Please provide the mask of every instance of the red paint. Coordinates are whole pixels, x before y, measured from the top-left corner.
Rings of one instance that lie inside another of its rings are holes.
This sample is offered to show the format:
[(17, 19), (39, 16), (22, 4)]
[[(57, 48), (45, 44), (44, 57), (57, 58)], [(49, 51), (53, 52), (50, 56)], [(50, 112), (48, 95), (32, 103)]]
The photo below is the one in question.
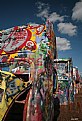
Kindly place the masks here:
[[(37, 35), (41, 34), (44, 30), (45, 29), (45, 25), (37, 25), (35, 26), (29, 25), (29, 28), (32, 29), (36, 29), (36, 33)], [(42, 30), (39, 29), (42, 28)]]
[[(20, 31), (16, 33), (15, 31), (10, 34), (9, 37), (10, 39), (12, 36), (12, 35), (17, 39), (15, 40), (14, 40), (11, 46), (11, 47), (17, 45), (15, 44), (20, 43), (21, 40), (20, 39), (21, 34), (24, 39), (25, 33), (24, 35), (24, 31), (27, 31), (27, 35), (25, 36), (27, 36), (25, 41), (20, 45), (18, 45), (20, 46), (10, 51), (6, 51), (5, 48), (7, 47), (12, 40), (10, 40), (10, 42), (9, 42), (5, 45), (3, 47), (1, 51), (0, 49), (0, 54), (1, 54), (3, 50), (6, 54), (16, 53), (15, 52), (21, 49), (25, 46), (26, 46), (27, 41), (29, 41), (32, 35), (31, 31), (27, 29), (23, 31), (20, 30)], [(19, 28), (15, 27), (14, 30), (17, 30)]]

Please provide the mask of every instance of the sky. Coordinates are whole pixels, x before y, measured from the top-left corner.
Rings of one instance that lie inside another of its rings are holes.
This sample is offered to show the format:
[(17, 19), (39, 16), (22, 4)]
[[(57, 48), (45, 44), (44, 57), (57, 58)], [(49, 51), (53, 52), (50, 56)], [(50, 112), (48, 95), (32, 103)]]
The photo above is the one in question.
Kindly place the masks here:
[(16, 26), (26, 25), (28, 23), (32, 23), (43, 24), (48, 19), (53, 23), (55, 35), (56, 35), (57, 48), (58, 52), (58, 58), (72, 58), (73, 62), (73, 66), (76, 67), (74, 66), (78, 67), (79, 71), (82, 72), (82, 0), (39, 0), (17, 0), (0, 0), (0, 30), (7, 29)]

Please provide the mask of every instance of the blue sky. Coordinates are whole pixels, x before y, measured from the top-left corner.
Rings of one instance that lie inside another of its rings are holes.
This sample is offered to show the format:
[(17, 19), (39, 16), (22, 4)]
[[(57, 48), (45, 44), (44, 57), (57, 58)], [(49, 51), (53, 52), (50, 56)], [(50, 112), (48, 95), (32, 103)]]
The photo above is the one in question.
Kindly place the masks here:
[(53, 22), (54, 26), (54, 29), (56, 37), (57, 43), (58, 53), (58, 57), (61, 58), (67, 58), (72, 57), (73, 61), (73, 66), (77, 66), (78, 67), (80, 72), (82, 72), (82, 0), (39, 0), (41, 1), (33, 0), (28, 0), (30, 1), (24, 0), (1, 0), (0, 3), (0, 30), (6, 29), (14, 26), (21, 25), (25, 25), (28, 23), (37, 23), (41, 24), (45, 22), (46, 19), (48, 19)]

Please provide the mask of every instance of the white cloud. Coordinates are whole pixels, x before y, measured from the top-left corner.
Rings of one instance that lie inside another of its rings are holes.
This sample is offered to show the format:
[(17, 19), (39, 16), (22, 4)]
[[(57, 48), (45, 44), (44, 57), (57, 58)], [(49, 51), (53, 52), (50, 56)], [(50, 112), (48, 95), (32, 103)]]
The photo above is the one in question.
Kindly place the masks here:
[(37, 16), (37, 17), (41, 17), (43, 19), (47, 18), (46, 19), (48, 18), (48, 9), (44, 9), (44, 10), (38, 13)]
[(77, 31), (77, 26), (75, 26), (71, 23), (60, 23), (56, 26), (58, 27), (58, 31), (64, 34), (69, 34), (67, 35), (72, 36), (76, 35)]
[(49, 9), (50, 9), (48, 4), (42, 3), (43, 2), (38, 2), (36, 3), (38, 10), (37, 17), (41, 17), (42, 19), (47, 18), (48, 18), (49, 13)]
[(72, 10), (73, 11), (72, 16), (73, 21), (74, 20), (78, 20), (82, 21), (82, 0), (78, 2), (77, 2)]
[(59, 51), (63, 50), (64, 52), (66, 50), (70, 50), (71, 48), (71, 46), (70, 41), (65, 38), (56, 37), (57, 50), (61, 50)]
[(61, 22), (64, 21), (64, 17), (67, 17), (65, 16), (61, 16), (55, 12), (52, 12), (50, 15), (50, 9), (49, 5), (41, 2), (37, 2), (36, 4), (38, 9), (37, 17), (41, 17), (44, 21), (45, 19), (45, 18), (50, 20), (52, 22), (56, 22), (57, 21)]
[(41, 2), (39, 1), (37, 2), (36, 3), (37, 7), (39, 12), (43, 10), (42, 9), (46, 8), (49, 9), (49, 5)]
[(50, 14), (48, 19), (52, 22), (60, 21), (60, 22), (64, 21), (64, 16), (61, 16), (55, 12), (54, 12)]

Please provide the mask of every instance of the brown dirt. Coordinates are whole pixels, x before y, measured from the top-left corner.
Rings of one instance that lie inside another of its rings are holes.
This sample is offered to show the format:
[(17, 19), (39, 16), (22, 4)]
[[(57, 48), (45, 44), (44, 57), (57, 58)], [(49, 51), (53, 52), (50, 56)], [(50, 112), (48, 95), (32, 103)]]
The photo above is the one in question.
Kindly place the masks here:
[(75, 98), (74, 103), (73, 103), (66, 105), (62, 105), (60, 108), (60, 114), (58, 120), (59, 121), (82, 121), (82, 86), (78, 94), (75, 95)]

